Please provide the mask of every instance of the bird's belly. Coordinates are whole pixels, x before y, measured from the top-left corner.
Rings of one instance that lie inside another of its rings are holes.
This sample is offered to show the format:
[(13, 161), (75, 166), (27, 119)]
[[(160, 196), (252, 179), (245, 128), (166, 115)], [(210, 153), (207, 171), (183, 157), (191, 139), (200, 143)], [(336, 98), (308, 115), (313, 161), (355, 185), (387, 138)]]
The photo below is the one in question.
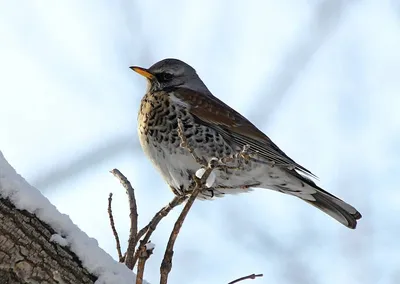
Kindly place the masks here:
[[(169, 185), (177, 191), (183, 191), (189, 189), (193, 181), (193, 176), (202, 165), (198, 164), (186, 148), (180, 146), (180, 139), (175, 128), (167, 127), (168, 131), (163, 131), (161, 125), (143, 125), (138, 130), (141, 145), (144, 151)], [(215, 170), (214, 173), (216, 177), (212, 191), (206, 192), (200, 195), (200, 198), (208, 199), (217, 196), (246, 192), (250, 190), (250, 187), (263, 187), (274, 189), (273, 184), (284, 184), (289, 181), (281, 180), (282, 176), (279, 167), (271, 167), (264, 163), (249, 162), (239, 169), (231, 170)], [(207, 129), (206, 127), (194, 124), (190, 128), (187, 124), (185, 127), (185, 134), (191, 149), (193, 149), (198, 157), (203, 158), (207, 161), (214, 157), (219, 158), (224, 158), (241, 150), (239, 149), (234, 149), (222, 138), (220, 134), (211, 129)], [(149, 131), (144, 131), (144, 129), (149, 129)]]
[[(190, 153), (186, 149), (179, 146), (179, 144), (173, 145), (166, 143), (160, 143), (154, 140), (154, 138), (141, 136), (140, 140), (144, 151), (169, 185), (175, 189), (180, 190), (188, 190), (193, 181), (193, 176), (202, 166), (198, 164)], [(238, 170), (215, 170), (214, 173), (216, 177), (213, 188), (200, 194), (200, 199), (209, 199), (213, 197), (219, 197), (228, 194), (236, 194), (251, 191), (250, 187), (258, 187), (264, 183), (266, 172), (266, 167), (250, 162)], [(207, 161), (214, 157), (220, 158), (216, 152), (212, 153), (204, 151), (200, 148), (196, 148), (197, 155), (202, 158), (203, 156)]]
[(143, 141), (142, 146), (144, 151), (169, 185), (176, 189), (187, 189), (190, 185), (192, 176), (201, 166), (195, 161), (193, 157), (182, 148), (177, 147), (174, 151), (163, 145), (156, 145), (149, 138), (150, 142)]

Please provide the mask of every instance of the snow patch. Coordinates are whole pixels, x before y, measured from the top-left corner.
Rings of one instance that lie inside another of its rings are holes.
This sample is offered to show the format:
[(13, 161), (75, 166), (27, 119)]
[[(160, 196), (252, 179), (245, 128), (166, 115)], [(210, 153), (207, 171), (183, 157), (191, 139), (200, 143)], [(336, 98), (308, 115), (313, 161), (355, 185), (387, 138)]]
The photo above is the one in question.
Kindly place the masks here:
[(58, 233), (51, 237), (51, 241), (54, 241), (64, 246), (68, 246), (78, 257), (81, 260), (82, 264), (89, 272), (98, 277), (96, 284), (127, 284), (135, 283), (135, 274), (123, 264), (116, 261), (102, 249), (98, 245), (97, 241), (89, 236), (78, 228), (71, 220), (68, 215), (63, 214), (58, 211), (54, 205), (35, 188), (32, 186), (11, 167), (0, 151), (0, 197), (7, 198), (20, 210), (26, 210), (35, 215), (40, 219), (51, 226)]
[[(216, 179), (216, 175), (215, 174), (212, 170), (206, 181), (206, 187), (208, 188), (212, 187), (215, 182)], [(195, 174), (200, 180), (206, 171), (206, 169), (202, 168), (201, 168), (197, 170)]]
[(146, 250), (153, 250), (155, 248), (155, 244), (150, 242), (145, 245)]
[(67, 240), (60, 235), (58, 234), (53, 234), (50, 239), (50, 242), (58, 243), (59, 245), (64, 246), (68, 246), (68, 244), (69, 244)]

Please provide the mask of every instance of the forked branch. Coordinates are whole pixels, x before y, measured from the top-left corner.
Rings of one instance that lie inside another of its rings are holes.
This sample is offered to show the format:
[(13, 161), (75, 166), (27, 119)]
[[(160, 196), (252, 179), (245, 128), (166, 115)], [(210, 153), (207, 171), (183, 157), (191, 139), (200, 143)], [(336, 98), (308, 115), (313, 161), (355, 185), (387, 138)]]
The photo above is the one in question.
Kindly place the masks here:
[(130, 220), (131, 222), (130, 227), (130, 231), (127, 250), (125, 254), (124, 261), (127, 267), (132, 270), (135, 264), (134, 259), (134, 254), (135, 248), (137, 241), (137, 228), (138, 218), (137, 207), (134, 190), (129, 181), (118, 169), (114, 169), (110, 172), (116, 177), (117, 177), (125, 189), (128, 196), (130, 211)]

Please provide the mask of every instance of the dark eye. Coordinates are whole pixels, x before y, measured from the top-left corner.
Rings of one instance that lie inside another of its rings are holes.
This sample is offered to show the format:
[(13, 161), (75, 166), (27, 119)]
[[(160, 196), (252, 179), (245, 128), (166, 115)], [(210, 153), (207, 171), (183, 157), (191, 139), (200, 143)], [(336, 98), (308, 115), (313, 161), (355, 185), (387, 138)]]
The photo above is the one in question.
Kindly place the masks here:
[(158, 74), (157, 78), (159, 82), (166, 82), (172, 80), (173, 76), (171, 73), (167, 73), (166, 72)]

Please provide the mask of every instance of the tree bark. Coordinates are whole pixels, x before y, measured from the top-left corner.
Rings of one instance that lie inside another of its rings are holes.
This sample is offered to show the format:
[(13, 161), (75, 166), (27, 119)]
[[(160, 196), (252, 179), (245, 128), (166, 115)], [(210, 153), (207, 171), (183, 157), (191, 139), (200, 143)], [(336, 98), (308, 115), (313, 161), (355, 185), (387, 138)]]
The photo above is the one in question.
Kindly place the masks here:
[(31, 284), (35, 283), (46, 284), (54, 283), (63, 284), (80, 284), (93, 283), (98, 279), (94, 275), (90, 274), (82, 265), (78, 258), (69, 248), (50, 241), (51, 236), (56, 233), (50, 226), (40, 220), (37, 216), (26, 211), (17, 209), (8, 199), (0, 198), (0, 284), (14, 284), (18, 283)]

